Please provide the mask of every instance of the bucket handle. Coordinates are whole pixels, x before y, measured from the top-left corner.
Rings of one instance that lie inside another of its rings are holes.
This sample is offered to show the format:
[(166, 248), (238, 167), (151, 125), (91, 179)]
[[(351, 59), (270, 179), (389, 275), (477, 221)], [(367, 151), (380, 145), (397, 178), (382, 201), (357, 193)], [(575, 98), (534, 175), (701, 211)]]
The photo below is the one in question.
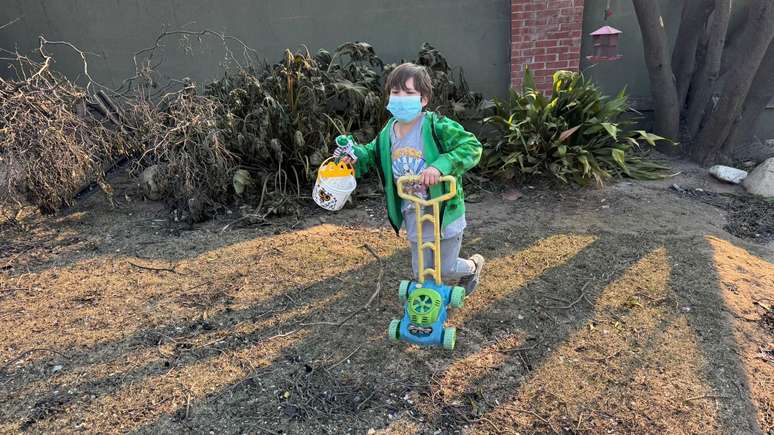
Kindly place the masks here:
[[(321, 178), (320, 177), (320, 172), (330, 161), (334, 161), (335, 157), (332, 156), (327, 158), (323, 161), (318, 169), (317, 179)], [(350, 163), (337, 162), (338, 165), (345, 165), (345, 167), (351, 170), (354, 176), (355, 170), (354, 166)]]

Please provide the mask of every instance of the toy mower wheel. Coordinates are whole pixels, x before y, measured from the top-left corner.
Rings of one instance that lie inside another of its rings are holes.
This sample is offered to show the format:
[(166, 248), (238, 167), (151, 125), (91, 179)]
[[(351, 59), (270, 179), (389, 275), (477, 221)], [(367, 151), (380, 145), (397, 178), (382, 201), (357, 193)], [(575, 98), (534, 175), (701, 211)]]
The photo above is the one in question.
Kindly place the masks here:
[(391, 341), (398, 341), (399, 337), (400, 320), (396, 319), (392, 319), (390, 323), (388, 329), (388, 335)]
[(443, 347), (448, 350), (453, 350), (455, 346), (456, 340), (456, 327), (450, 327), (448, 328), (444, 328), (443, 335)]
[(408, 294), (408, 289), (412, 281), (402, 280), (400, 284), (399, 291), (399, 299), (403, 304), (407, 300)]
[(452, 289), (450, 301), (451, 306), (455, 308), (460, 308), (463, 306), (465, 297), (465, 288), (457, 286)]

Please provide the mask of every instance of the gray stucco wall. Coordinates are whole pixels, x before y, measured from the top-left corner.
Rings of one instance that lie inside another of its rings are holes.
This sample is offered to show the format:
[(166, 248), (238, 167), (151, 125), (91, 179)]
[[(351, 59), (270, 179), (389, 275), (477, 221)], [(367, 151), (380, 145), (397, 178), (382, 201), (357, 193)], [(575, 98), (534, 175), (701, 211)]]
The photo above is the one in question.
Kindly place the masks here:
[[(305, 43), (312, 52), (322, 48), (332, 50), (344, 42), (357, 40), (370, 42), (385, 62), (413, 59), (423, 42), (430, 42), (446, 55), (450, 65), (462, 67), (472, 89), (481, 91), (490, 96), (505, 96), (509, 82), (510, 0), (504, 0), (139, 0), (5, 0), (0, 11), (0, 26), (19, 17), (18, 22), (0, 30), (0, 47), (28, 52), (37, 47), (37, 35), (43, 35), (50, 40), (66, 40), (97, 55), (90, 60), (90, 71), (96, 80), (115, 87), (133, 73), (132, 54), (151, 45), (165, 24), (171, 29), (214, 30), (240, 38), (270, 62), (279, 60), (284, 48), (298, 48)], [(218, 77), (224, 50), (213, 40), (203, 45), (194, 44), (192, 55), (187, 55), (175, 39), (167, 39), (162, 72), (171, 77), (190, 77), (202, 83)], [(82, 71), (79, 57), (64, 49), (56, 49), (57, 68), (76, 78)], [(4, 67), (0, 74), (10, 75)]]
[[(632, 3), (628, 0), (610, 0), (614, 15), (604, 21), (604, 11), (609, 0), (586, 0), (584, 14), (584, 34), (582, 44), (582, 60), (581, 67), (607, 94), (616, 94), (626, 85), (629, 94), (633, 100), (638, 102), (638, 107), (647, 115), (646, 123), (648, 123), (652, 110), (649, 102), (651, 97), (647, 70), (645, 65), (640, 31)], [(603, 62), (593, 65), (584, 57), (591, 54), (592, 46), (591, 37), (587, 34), (604, 25), (609, 25), (623, 31), (620, 41), (620, 53), (624, 56), (621, 60), (610, 62)], [(678, 32), (682, 9), (684, 0), (658, 0), (669, 40), (673, 44)], [(769, 107), (761, 116), (756, 127), (756, 135), (763, 140), (774, 137), (774, 106), (771, 102)], [(739, 13), (750, 0), (735, 0), (734, 5), (736, 13), (732, 18), (730, 25), (731, 32), (743, 23), (744, 16)]]

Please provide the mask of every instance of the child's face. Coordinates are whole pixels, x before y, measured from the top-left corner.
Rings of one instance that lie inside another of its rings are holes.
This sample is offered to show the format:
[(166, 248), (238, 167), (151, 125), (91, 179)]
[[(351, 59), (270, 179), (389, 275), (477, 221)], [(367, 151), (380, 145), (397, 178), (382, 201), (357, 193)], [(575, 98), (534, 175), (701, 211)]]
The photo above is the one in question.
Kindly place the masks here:
[[(390, 94), (392, 96), (419, 96), (421, 95), (419, 91), (415, 89), (414, 84), (414, 80), (411, 76), (404, 84), (406, 90), (398, 88), (392, 88)], [(423, 108), (428, 104), (427, 98), (425, 96), (421, 96), (421, 104)]]

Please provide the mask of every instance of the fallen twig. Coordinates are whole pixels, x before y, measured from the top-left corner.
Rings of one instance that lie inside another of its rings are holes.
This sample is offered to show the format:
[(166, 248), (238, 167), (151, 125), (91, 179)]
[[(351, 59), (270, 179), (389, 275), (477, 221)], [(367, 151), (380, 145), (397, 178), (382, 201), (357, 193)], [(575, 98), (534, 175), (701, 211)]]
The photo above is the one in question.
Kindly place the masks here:
[(503, 352), (520, 352), (534, 349), (541, 344), (542, 344), (542, 341), (538, 341), (538, 342), (534, 344), (535, 345), (529, 347), (513, 348), (503, 349), (499, 351)]
[(730, 396), (718, 395), (699, 395), (701, 396), (697, 396), (685, 399), (684, 401), (690, 401), (708, 398), (715, 399), (731, 399), (731, 397)]
[(189, 418), (190, 412), (190, 405), (191, 397), (190, 392), (188, 395), (187, 393), (186, 404), (186, 408), (185, 415), (184, 419), (186, 420)]
[(569, 309), (573, 307), (579, 302), (585, 298), (585, 291), (586, 287), (590, 284), (591, 281), (589, 281), (582, 287), (580, 296), (573, 302), (568, 305), (564, 306), (545, 306), (545, 308), (552, 309)]
[(553, 433), (558, 434), (560, 433), (552, 426), (550, 422), (533, 411), (514, 407), (512, 406), (507, 406), (504, 408), (517, 412), (529, 414), (537, 418), (549, 427)]
[(599, 358), (589, 358), (590, 360), (598, 362), (606, 362), (610, 359), (620, 354), (622, 350), (620, 349), (605, 357)]
[(18, 356), (12, 359), (1, 367), (0, 368), (0, 374), (2, 374), (5, 370), (7, 368), (18, 361), (22, 359), (35, 352), (50, 352), (58, 355), (66, 359), (66, 355), (54, 350), (46, 348), (34, 348), (36, 349), (31, 349), (24, 352)]
[(294, 330), (293, 330), (284, 334), (280, 334), (269, 337), (263, 340), (260, 341), (263, 342), (264, 342), (272, 340), (276, 338), (280, 338), (289, 336), (299, 331), (298, 329)]
[(356, 408), (356, 411), (359, 411), (362, 406), (366, 403), (376, 394), (376, 390), (374, 390), (371, 394), (362, 401), (360, 402)]
[(369, 245), (366, 244), (362, 246), (371, 253), (377, 260), (380, 266), (380, 272), (377, 281), (376, 289), (365, 305), (350, 314), (342, 320), (338, 322), (318, 322), (301, 324), (303, 326), (307, 326), (324, 325), (341, 327), (341, 326), (361, 312), (369, 308), (371, 304), (381, 290), (384, 273), (384, 266), (381, 259), (373, 250)]
[(138, 264), (136, 264), (130, 261), (127, 261), (127, 263), (135, 267), (142, 269), (156, 271), (166, 271), (180, 274), (180, 272), (176, 271), (175, 268), (159, 268), (147, 266), (143, 266)]
[(364, 343), (360, 345), (353, 351), (345, 357), (336, 363), (326, 368), (330, 369), (338, 365), (347, 360), (363, 347)]

